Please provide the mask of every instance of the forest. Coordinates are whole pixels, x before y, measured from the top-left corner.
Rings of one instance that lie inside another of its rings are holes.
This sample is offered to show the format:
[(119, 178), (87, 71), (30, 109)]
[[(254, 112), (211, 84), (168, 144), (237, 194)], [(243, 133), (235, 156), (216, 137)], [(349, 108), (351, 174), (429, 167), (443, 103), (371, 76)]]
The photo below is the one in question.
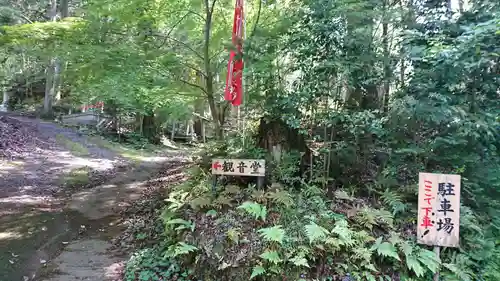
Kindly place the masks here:
[[(183, 280), (268, 280), (335, 281), (432, 280), (437, 272), (443, 281), (500, 281), (500, 1), (492, 0), (246, 0), (242, 57), (243, 61), (243, 104), (236, 107), (224, 99), (233, 26), (234, 0), (0, 0), (0, 80), (5, 108), (13, 112), (30, 112), (46, 120), (56, 120), (67, 114), (86, 111), (88, 104), (110, 120), (93, 132), (134, 147), (154, 147), (176, 142), (197, 147), (185, 182), (164, 186), (148, 213), (150, 222), (131, 229), (132, 243), (123, 274), (123, 281)], [(438, 257), (431, 247), (417, 243), (418, 181), (420, 172), (461, 175), (460, 244), (458, 248), (442, 248)], [(214, 189), (210, 163), (214, 159), (266, 159), (266, 180), (263, 188), (253, 177), (220, 177)]]

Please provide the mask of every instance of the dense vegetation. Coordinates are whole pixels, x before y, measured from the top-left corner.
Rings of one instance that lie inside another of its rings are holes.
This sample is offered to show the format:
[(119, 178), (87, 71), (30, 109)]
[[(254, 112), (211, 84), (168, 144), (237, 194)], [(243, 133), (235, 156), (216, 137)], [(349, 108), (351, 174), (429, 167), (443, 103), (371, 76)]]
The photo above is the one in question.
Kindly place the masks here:
[[(245, 48), (245, 101), (239, 120), (222, 98), (231, 32), (233, 2), (224, 0), (182, 1), (96, 0), (35, 2), (2, 0), (0, 49), (2, 87), (10, 96), (11, 109), (34, 107), (47, 116), (79, 106), (104, 101), (106, 113), (113, 117), (118, 133), (121, 119), (135, 120), (126, 134), (156, 142), (181, 123), (195, 132), (200, 141), (209, 139), (197, 164), (192, 168), (190, 181), (167, 190), (165, 205), (156, 211), (160, 226), (137, 230), (136, 240), (145, 241), (128, 262), (124, 280), (345, 280), (346, 276), (358, 280), (430, 280), (439, 269), (442, 280), (500, 280), (500, 2), (484, 0), (463, 1), (419, 0), (309, 0), (249, 1), (246, 5), (247, 15)], [(418, 171), (460, 174), (462, 178), (460, 249), (444, 249), (439, 260), (429, 248), (415, 243)], [(246, 179), (224, 179), (226, 186), (212, 193), (208, 161), (212, 156), (268, 159), (267, 189), (261, 190)]]

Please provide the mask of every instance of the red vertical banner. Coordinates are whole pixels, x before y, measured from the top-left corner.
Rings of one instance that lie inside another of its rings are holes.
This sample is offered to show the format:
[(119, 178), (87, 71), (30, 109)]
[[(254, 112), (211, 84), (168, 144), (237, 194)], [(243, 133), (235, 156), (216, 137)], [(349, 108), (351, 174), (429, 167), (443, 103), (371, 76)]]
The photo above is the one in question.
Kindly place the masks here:
[(242, 82), (242, 77), (244, 65), (243, 60), (241, 55), (242, 51), (243, 38), (243, 19), (244, 15), (243, 6), (243, 0), (236, 0), (235, 7), (232, 37), (232, 42), (234, 47), (230, 52), (228, 67), (228, 72), (226, 80), (225, 100), (231, 102), (233, 106), (238, 106), (242, 104), (242, 97), (243, 93)]

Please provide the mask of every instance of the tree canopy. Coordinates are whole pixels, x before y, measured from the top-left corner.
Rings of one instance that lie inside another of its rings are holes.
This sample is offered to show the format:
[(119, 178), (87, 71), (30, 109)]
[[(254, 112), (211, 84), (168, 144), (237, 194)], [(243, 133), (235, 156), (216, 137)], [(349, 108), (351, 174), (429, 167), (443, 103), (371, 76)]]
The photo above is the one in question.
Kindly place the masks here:
[[(217, 147), (220, 155), (254, 158), (280, 144), (291, 163), (287, 170), (282, 159), (272, 178), (299, 203), (319, 204), (315, 207), (296, 206), (297, 210), (308, 209), (314, 218), (307, 222), (300, 218), (311, 242), (300, 244), (292, 218), (283, 218), (280, 225), (266, 225), (260, 232), (265, 242), (258, 262), (250, 260), (252, 271), (240, 278), (281, 278), (283, 269), (290, 267), (290, 278), (300, 278), (302, 271), (321, 279), (349, 272), (363, 280), (385, 280), (385, 276), (391, 280), (428, 280), (439, 266), (443, 280), (500, 280), (500, 68), (500, 2), (488, 0), (396, 0), (253, 0), (245, 3), (244, 78), (244, 102), (238, 118), (223, 97), (231, 39), (234, 2), (225, 0), (181, 1), (106, 0), (45, 2), (3, 0), (0, 16), (1, 28), (0, 77), (4, 91), (11, 93), (12, 108), (23, 106), (32, 98), (39, 107), (49, 98), (45, 106), (67, 104), (77, 109), (81, 104), (104, 101), (106, 111), (116, 118), (135, 117), (141, 123), (132, 130), (152, 140), (165, 133), (172, 122), (193, 127), (197, 135), (225, 142)], [(446, 249), (438, 262), (427, 248), (414, 245), (415, 235), (418, 173), (422, 171), (462, 175), (461, 236), (460, 249)], [(330, 226), (320, 214), (332, 214), (327, 201), (343, 193), (345, 201), (362, 203), (356, 209), (364, 214), (366, 222), (337, 219)], [(180, 241), (166, 251), (170, 258), (192, 253), (196, 247)], [(313, 186), (322, 190), (321, 203), (295, 194), (298, 185), (304, 191)], [(258, 218), (262, 207), (248, 203), (241, 208)], [(280, 202), (288, 202), (282, 193), (273, 195)], [(291, 245), (299, 245), (303, 251), (288, 251)], [(297, 235), (286, 241), (284, 235)]]

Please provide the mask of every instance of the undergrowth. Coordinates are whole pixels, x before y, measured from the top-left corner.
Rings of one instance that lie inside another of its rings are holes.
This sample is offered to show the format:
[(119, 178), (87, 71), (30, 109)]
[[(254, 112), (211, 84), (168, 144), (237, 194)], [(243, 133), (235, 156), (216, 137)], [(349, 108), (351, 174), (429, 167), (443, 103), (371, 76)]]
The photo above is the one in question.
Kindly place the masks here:
[[(200, 168), (194, 166), (190, 181), (174, 188), (167, 199), (161, 217), (165, 226), (161, 242), (136, 254), (128, 263), (126, 280), (189, 280), (185, 279), (154, 279), (162, 274), (173, 274), (169, 268), (174, 268), (178, 278), (197, 278), (203, 280), (342, 280), (347, 277), (351, 280), (431, 280), (434, 273), (440, 268), (442, 280), (474, 280), (479, 277), (483, 280), (498, 280), (500, 254), (497, 242), (489, 231), (480, 225), (478, 219), (469, 208), (462, 206), (461, 214), (462, 248), (458, 250), (446, 249), (442, 252), (442, 260), (438, 260), (432, 249), (415, 243), (415, 230), (416, 206), (404, 202), (401, 195), (388, 189), (380, 190), (378, 198), (357, 198), (345, 190), (337, 190), (332, 198), (327, 197), (324, 190), (317, 185), (303, 182), (299, 188), (275, 183), (266, 190), (259, 190), (252, 186), (228, 185), (212, 194), (210, 180)], [(480, 265), (483, 270), (479, 274), (475, 269)]]
[[(165, 229), (156, 238), (156, 242), (140, 250), (147, 258), (132, 257), (127, 266), (126, 281), (179, 280), (175, 279), (158, 279), (168, 266), (175, 265), (183, 277), (206, 281), (231, 280), (257, 280), (334, 281), (338, 280), (395, 281), (429, 281), (438, 270), (442, 281), (500, 281), (500, 220), (492, 207), (481, 209), (473, 200), (464, 195), (460, 212), (460, 248), (443, 248), (439, 260), (431, 247), (416, 244), (417, 197), (418, 191), (414, 175), (420, 168), (420, 158), (408, 158), (407, 154), (396, 154), (377, 172), (362, 172), (362, 180), (354, 181), (356, 170), (342, 170), (348, 175), (336, 175), (341, 179), (346, 179), (342, 184), (325, 187), (324, 175), (320, 174), (306, 177), (300, 174), (300, 153), (283, 154), (278, 164), (250, 142), (244, 144), (234, 139), (229, 139), (224, 143), (214, 143), (206, 147), (196, 165), (190, 169), (190, 180), (169, 189), (164, 205), (158, 215)], [(209, 170), (211, 158), (265, 159), (268, 166), (268, 187), (257, 189), (254, 181), (235, 178), (223, 178), (214, 192)], [(464, 176), (464, 191), (468, 192), (481, 186)], [(346, 157), (340, 148), (336, 153), (337, 157)], [(371, 180), (365, 180), (364, 175), (371, 175)], [(466, 174), (459, 170), (449, 172)]]

